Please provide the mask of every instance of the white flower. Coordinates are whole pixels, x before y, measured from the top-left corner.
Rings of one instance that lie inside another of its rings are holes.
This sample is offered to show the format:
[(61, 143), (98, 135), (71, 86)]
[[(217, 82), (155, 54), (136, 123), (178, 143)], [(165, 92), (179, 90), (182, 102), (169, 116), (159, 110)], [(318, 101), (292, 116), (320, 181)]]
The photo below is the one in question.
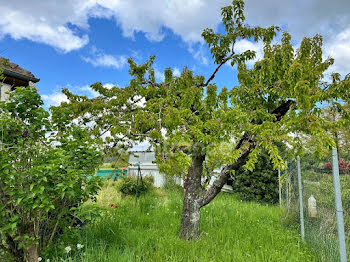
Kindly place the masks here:
[(38, 261), (42, 261), (42, 258), (40, 257), (38, 257)]
[(46, 262), (50, 262), (50, 259), (47, 259)]
[(71, 247), (69, 246), (68, 245), (65, 249), (66, 253), (69, 253), (71, 251)]
[(77, 248), (78, 250), (83, 248), (85, 246), (83, 245), (78, 243), (77, 246)]

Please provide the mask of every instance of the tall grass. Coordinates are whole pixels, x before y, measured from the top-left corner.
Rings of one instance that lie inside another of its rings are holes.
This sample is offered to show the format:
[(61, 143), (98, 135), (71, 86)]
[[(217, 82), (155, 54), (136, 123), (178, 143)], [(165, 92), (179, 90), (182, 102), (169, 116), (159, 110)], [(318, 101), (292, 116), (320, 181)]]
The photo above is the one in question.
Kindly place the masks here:
[[(190, 242), (178, 238), (183, 197), (182, 193), (178, 191), (156, 191), (140, 198), (137, 206), (133, 197), (122, 198), (114, 189), (113, 184), (109, 184), (100, 193), (97, 204), (106, 210), (106, 215), (93, 223), (85, 226), (72, 238), (67, 238), (65, 245), (70, 245), (73, 250), (69, 255), (62, 255), (63, 250), (56, 249), (56, 257), (50, 261), (76, 261), (93, 262), (108, 261), (112, 262), (121, 261), (147, 261), (151, 262), (164, 261), (256, 261), (318, 261), (315, 255), (308, 246), (300, 242), (297, 231), (287, 229), (281, 225), (279, 208), (255, 203), (240, 202), (234, 195), (222, 193), (211, 203), (202, 209), (200, 226), (201, 236), (199, 240)], [(74, 247), (78, 243), (84, 244), (84, 248), (78, 252)], [(109, 203), (118, 204), (118, 208), (110, 208)]]

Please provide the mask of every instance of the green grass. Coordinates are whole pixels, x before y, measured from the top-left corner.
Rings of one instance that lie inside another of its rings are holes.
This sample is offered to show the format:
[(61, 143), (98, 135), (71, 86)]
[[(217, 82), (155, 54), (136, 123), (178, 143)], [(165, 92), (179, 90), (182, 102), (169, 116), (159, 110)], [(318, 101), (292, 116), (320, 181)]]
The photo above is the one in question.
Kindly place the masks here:
[(104, 170), (115, 169), (112, 167), (113, 163), (104, 163), (97, 169), (100, 170)]
[[(209, 261), (304, 261), (318, 261), (315, 255), (307, 245), (302, 243), (296, 231), (286, 228), (281, 225), (279, 208), (255, 203), (242, 202), (233, 195), (222, 193), (211, 203), (202, 209), (200, 226), (201, 236), (199, 240), (190, 242), (183, 240), (178, 237), (183, 196), (181, 192), (175, 191), (164, 192), (159, 190), (139, 199), (139, 203), (135, 206), (135, 199), (130, 197), (123, 198), (115, 192), (113, 183), (109, 183), (101, 192), (97, 204), (106, 209), (106, 215), (97, 221), (85, 226), (69, 240), (70, 242), (63, 244), (72, 246), (71, 257), (64, 255), (50, 261), (76, 261), (93, 262), (108, 261), (112, 262), (121, 261), (147, 261), (151, 262), (178, 261)], [(85, 248), (78, 252), (74, 246), (78, 243), (83, 244)], [(118, 204), (120, 208), (111, 208), (107, 206), (111, 203)], [(63, 250), (56, 250), (56, 254), (62, 254)]]

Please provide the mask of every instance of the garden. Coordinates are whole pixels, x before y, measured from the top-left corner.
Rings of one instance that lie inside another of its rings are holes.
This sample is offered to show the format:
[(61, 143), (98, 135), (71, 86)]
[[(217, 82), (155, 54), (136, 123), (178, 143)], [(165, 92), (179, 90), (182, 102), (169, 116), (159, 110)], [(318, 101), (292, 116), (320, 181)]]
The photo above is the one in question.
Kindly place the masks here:
[[(42, 98), (34, 86), (16, 87), (10, 93), (9, 100), (0, 102), (0, 260), (21, 262), (52, 261), (313, 261), (330, 261), (327, 256), (317, 250), (311, 241), (303, 242), (299, 236), (297, 210), (279, 206), (279, 170), (286, 174), (294, 157), (323, 156), (329, 154), (331, 148), (342, 148), (342, 170), (346, 173), (348, 169), (350, 76), (333, 73), (329, 81), (324, 78), (326, 70), (335, 62), (332, 58), (324, 59), (322, 52), (323, 36), (305, 37), (297, 47), (286, 30), (276, 39), (281, 29), (277, 26), (263, 27), (246, 25), (244, 13), (244, 0), (234, 0), (232, 4), (221, 9), (223, 34), (208, 28), (203, 31), (202, 36), (213, 57), (213, 73), (207, 78), (196, 74), (186, 66), (178, 77), (171, 68), (164, 69), (164, 81), (157, 82), (155, 75), (155, 55), (140, 64), (128, 58), (130, 81), (126, 87), (107, 87), (98, 81), (90, 86), (99, 95), (93, 98), (77, 94), (65, 87), (62, 91), (68, 100), (44, 110)], [(132, 176), (122, 169), (127, 165), (131, 147), (146, 142), (155, 155), (155, 164), (167, 181), (163, 187), (155, 188), (151, 177)], [(319, 199), (322, 207), (332, 206), (331, 176), (306, 167), (304, 183), (307, 198), (311, 192)], [(238, 87), (218, 87), (213, 81), (224, 64), (237, 68)], [(248, 62), (257, 55), (251, 49), (240, 53), (235, 48), (236, 42), (241, 39), (264, 43), (264, 56), (251, 67)], [(348, 173), (342, 176), (344, 208), (348, 208)], [(315, 228), (326, 228), (335, 233), (334, 223), (318, 223)], [(226, 193), (221, 190), (230, 181), (234, 192)], [(184, 179), (182, 187), (171, 180), (175, 177)], [(109, 168), (119, 172), (116, 176), (105, 174)], [(106, 158), (116, 159), (112, 165), (105, 163)], [(326, 160), (321, 167), (330, 168)], [(298, 201), (296, 196), (289, 201)]]
[[(124, 196), (117, 190), (118, 182), (106, 181), (97, 197), (97, 203), (87, 203), (97, 206), (103, 210), (101, 216), (83, 228), (69, 229), (58, 239), (54, 247), (48, 255), (51, 261), (173, 261), (318, 261), (317, 256), (307, 244), (302, 243), (296, 230), (284, 228), (280, 220), (280, 211), (278, 207), (262, 203), (242, 202), (238, 196), (227, 193), (223, 193), (214, 200), (212, 204), (202, 210), (203, 218), (200, 225), (201, 233), (200, 239), (189, 243), (188, 241), (178, 238), (183, 197), (183, 190), (170, 185), (162, 189), (151, 188), (146, 194), (140, 196), (139, 201), (135, 205), (135, 196)], [(83, 245), (82, 249), (77, 248), (77, 244)], [(72, 248), (66, 253), (67, 246)]]

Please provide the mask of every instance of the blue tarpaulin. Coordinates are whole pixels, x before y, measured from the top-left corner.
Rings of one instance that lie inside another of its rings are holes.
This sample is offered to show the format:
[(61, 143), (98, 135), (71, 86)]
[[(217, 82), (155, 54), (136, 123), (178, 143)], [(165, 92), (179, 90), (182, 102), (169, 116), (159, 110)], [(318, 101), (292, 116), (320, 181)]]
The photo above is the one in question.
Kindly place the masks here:
[(115, 169), (110, 169), (108, 170), (98, 170), (96, 174), (98, 176), (105, 178), (109, 177), (113, 179), (116, 178), (116, 179), (120, 179), (122, 177), (126, 177), (127, 173), (127, 169), (119, 169), (113, 170)]

